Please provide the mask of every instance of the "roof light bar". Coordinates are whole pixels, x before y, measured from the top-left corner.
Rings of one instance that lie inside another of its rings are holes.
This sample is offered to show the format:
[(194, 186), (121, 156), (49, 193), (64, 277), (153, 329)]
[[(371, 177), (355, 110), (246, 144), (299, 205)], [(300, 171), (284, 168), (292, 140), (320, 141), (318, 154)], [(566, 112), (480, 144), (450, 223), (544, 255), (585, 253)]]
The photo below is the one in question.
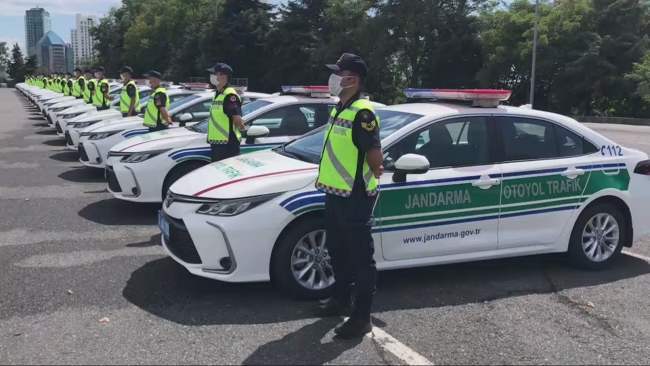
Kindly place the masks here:
[(486, 107), (494, 107), (498, 106), (500, 101), (504, 101), (508, 100), (512, 91), (499, 89), (405, 89), (404, 92), (407, 98), (414, 99), (456, 100), (459, 101), (469, 101), (473, 102), (473, 106)]
[(199, 83), (201, 82), (197, 83), (181, 83), (180, 85), (183, 89), (192, 90), (202, 90), (204, 91), (209, 88), (209, 84), (205, 83)]
[(330, 97), (329, 86), (311, 86), (282, 86), (281, 88), (283, 94), (293, 94), (308, 95), (312, 97)]

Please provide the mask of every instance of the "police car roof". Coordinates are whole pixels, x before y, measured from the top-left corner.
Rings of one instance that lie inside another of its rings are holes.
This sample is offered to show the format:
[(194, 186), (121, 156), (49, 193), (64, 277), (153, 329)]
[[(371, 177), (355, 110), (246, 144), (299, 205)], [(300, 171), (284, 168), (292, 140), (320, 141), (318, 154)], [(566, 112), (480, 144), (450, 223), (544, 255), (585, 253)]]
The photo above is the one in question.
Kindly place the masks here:
[(275, 103), (294, 103), (298, 102), (313, 103), (329, 103), (327, 102), (337, 103), (339, 98), (331, 97), (320, 97), (316, 98), (308, 96), (300, 95), (281, 95), (279, 96), (271, 96), (257, 99), (260, 100), (266, 100)]

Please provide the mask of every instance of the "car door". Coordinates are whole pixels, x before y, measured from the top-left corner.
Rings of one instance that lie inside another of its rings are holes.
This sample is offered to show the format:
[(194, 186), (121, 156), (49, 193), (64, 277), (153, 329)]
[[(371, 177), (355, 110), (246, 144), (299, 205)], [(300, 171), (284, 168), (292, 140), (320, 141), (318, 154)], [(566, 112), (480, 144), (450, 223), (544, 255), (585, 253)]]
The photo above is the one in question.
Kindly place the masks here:
[(499, 249), (538, 245), (547, 245), (556, 241), (583, 200), (583, 193), (589, 181), (591, 172), (584, 166), (589, 164), (590, 159), (584, 152), (583, 145), (584, 139), (566, 128), (550, 121), (523, 116), (495, 116), (502, 176), (501, 210), (499, 224)]
[(249, 123), (253, 126), (264, 126), (268, 128), (270, 132), (269, 137), (285, 137), (285, 141), (289, 141), (302, 135), (310, 131), (316, 127), (326, 124), (329, 117), (329, 112), (334, 105), (322, 104), (294, 104), (280, 107), (262, 114), (254, 119)]
[[(404, 260), (482, 251), (496, 249), (498, 240), (498, 221), (501, 181), (492, 177), (501, 173), (499, 165), (494, 163), (493, 124), (489, 115), (458, 117), (433, 122), (424, 128), (407, 135), (384, 151), (384, 173), (380, 180), (380, 191), (376, 213), (377, 226), (374, 231), (380, 231), (383, 254), (386, 260)], [(395, 162), (402, 156), (410, 153), (424, 156), (429, 160), (430, 168), (425, 174), (407, 174), (405, 183), (394, 182)]]

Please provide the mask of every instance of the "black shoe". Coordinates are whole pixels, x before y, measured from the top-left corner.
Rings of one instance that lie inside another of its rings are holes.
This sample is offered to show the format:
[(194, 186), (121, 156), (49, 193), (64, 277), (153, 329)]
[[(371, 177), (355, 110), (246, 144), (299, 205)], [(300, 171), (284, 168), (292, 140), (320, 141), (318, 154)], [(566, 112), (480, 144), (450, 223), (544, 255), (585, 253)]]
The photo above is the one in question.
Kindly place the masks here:
[(340, 305), (335, 299), (331, 299), (326, 302), (322, 304), (315, 309), (315, 314), (320, 317), (350, 316), (352, 312), (352, 304)]
[(365, 321), (360, 321), (350, 318), (347, 321), (337, 326), (334, 330), (335, 334), (341, 338), (350, 339), (362, 337), (371, 332), (373, 327), (371, 320)]

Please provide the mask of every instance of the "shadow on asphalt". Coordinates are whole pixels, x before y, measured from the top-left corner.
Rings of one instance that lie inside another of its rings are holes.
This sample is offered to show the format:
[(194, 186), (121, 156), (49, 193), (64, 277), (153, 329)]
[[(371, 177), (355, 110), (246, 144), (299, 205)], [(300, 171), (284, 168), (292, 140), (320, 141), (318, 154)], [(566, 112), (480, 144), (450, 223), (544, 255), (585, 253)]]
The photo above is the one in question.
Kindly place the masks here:
[[(528, 257), (380, 272), (378, 276), (378, 290), (373, 311), (377, 313), (389, 311), (463, 305), (531, 294), (546, 294), (574, 288), (597, 286), (643, 275), (650, 273), (650, 263), (624, 254), (614, 266), (605, 271), (597, 272), (582, 271), (570, 267), (562, 258), (554, 255), (532, 257)], [(312, 310), (315, 303), (290, 299), (270, 283), (230, 283), (215, 281), (192, 275), (186, 269), (168, 257), (150, 262), (133, 272), (123, 291), (123, 296), (133, 304), (150, 313), (173, 322), (186, 325), (241, 324), (264, 324), (313, 318)]]
[(42, 144), (46, 145), (51, 146), (61, 147), (66, 146), (66, 141), (62, 139), (51, 139), (53, 140), (48, 140), (42, 141)]
[(48, 122), (44, 121), (41, 123), (33, 123), (32, 126), (35, 127), (47, 128), (51, 127), (46, 123)]
[(140, 248), (157, 246), (161, 246), (161, 234), (157, 234), (157, 235), (152, 236), (150, 240), (149, 241), (137, 243), (127, 244), (126, 247), (135, 248)]
[(77, 167), (59, 174), (58, 177), (67, 181), (78, 183), (100, 183), (105, 181), (104, 171), (99, 169), (86, 168), (83, 166), (81, 167)]
[(321, 319), (311, 324), (307, 325), (292, 333), (287, 334), (283, 338), (268, 343), (261, 346), (242, 363), (244, 365), (280, 364), (299, 365), (322, 365), (330, 362), (342, 355), (344, 352), (354, 348), (362, 342), (364, 338), (359, 338), (352, 340), (347, 340), (335, 339), (333, 342), (321, 343), (321, 339), (339, 323), (341, 319)]
[(28, 117), (28, 120), (37, 121), (43, 121), (45, 124), (46, 122), (42, 117), (36, 116), (31, 116), (33, 117)]
[(64, 152), (59, 152), (52, 155), (50, 155), (50, 160), (51, 159), (62, 162), (78, 162), (79, 158), (79, 156), (77, 152), (71, 151), (62, 151)]
[[(35, 131), (34, 133), (38, 135), (56, 135), (56, 130), (54, 129), (51, 129), (47, 130), (43, 130)], [(61, 141), (66, 141), (62, 139), (61, 139)]]
[(150, 203), (152, 204), (130, 202), (111, 198), (89, 204), (78, 212), (78, 215), (87, 220), (104, 225), (157, 225), (157, 212), (161, 207), (161, 203)]

